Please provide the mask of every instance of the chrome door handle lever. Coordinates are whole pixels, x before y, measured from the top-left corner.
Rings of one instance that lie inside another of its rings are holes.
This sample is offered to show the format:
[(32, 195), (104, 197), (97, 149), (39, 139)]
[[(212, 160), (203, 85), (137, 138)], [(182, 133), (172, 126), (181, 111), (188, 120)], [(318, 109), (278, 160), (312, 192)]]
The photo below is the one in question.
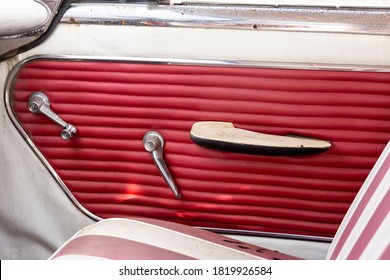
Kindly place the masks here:
[(148, 131), (144, 136), (143, 141), (144, 147), (147, 151), (151, 153), (154, 161), (161, 174), (174, 194), (176, 198), (180, 199), (182, 196), (178, 188), (175, 183), (171, 174), (163, 158), (163, 149), (165, 144), (165, 140), (162, 135), (162, 134), (156, 131)]
[(51, 110), (49, 98), (42, 92), (33, 92), (30, 96), (28, 102), (28, 106), (29, 110), (33, 113), (40, 113), (44, 115), (62, 127), (61, 136), (65, 141), (71, 138), (75, 135), (77, 131), (76, 127), (71, 124), (67, 123), (63, 120), (55, 113)]

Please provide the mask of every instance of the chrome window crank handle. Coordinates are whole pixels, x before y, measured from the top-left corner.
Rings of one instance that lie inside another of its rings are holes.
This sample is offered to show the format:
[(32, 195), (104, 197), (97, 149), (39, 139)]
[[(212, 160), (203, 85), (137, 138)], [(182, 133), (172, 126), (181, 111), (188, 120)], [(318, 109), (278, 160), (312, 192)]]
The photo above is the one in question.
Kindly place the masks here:
[(165, 140), (162, 135), (158, 132), (154, 131), (150, 131), (145, 134), (143, 140), (145, 150), (151, 153), (154, 161), (158, 169), (166, 182), (171, 189), (175, 196), (175, 197), (180, 199), (182, 196), (178, 188), (175, 183), (171, 174), (163, 158), (163, 149), (165, 144)]
[(55, 113), (51, 110), (50, 106), (50, 102), (47, 96), (42, 92), (33, 92), (30, 96), (28, 102), (28, 106), (29, 110), (33, 113), (40, 113), (44, 115), (62, 127), (61, 136), (65, 141), (71, 138), (75, 135), (77, 131), (76, 127), (71, 124), (67, 123), (63, 120)]

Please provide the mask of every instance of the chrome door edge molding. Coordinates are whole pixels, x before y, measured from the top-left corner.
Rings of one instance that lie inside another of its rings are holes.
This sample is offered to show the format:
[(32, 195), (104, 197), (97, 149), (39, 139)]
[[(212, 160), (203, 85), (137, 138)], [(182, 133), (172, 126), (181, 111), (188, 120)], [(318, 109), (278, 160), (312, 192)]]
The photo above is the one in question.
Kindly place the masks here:
[[(78, 61), (118, 62), (127, 63), (178, 65), (183, 65), (192, 66), (190, 65), (205, 66), (232, 67), (265, 68), (300, 70), (339, 71), (364, 72), (390, 72), (390, 65), (373, 65), (351, 64), (319, 63), (291, 62), (256, 61), (240, 60), (225, 60), (207, 59), (175, 58), (142, 57), (121, 57), (117, 56), (75, 55), (43, 55), (35, 55), (25, 58), (17, 63), (14, 67), (12, 71), (16, 69), (18, 71), (27, 64), (37, 60)], [(8, 87), (8, 78), (6, 86)], [(10, 72), (9, 77), (10, 77), (12, 72)]]
[(16, 118), (12, 109), (11, 101), (10, 96), (11, 95), (10, 91), (13, 85), (14, 79), (19, 72), (23, 67), (29, 63), (38, 59), (40, 59), (36, 57), (32, 57), (21, 61), (17, 64), (14, 67), (10, 72), (7, 78), (5, 89), (5, 93), (4, 98), (7, 113), (11, 120), (14, 125), (27, 143), (42, 163), (52, 176), (55, 181), (59, 184), (62, 190), (68, 197), (75, 206), (83, 213), (90, 218), (96, 221), (101, 220), (101, 218), (95, 215), (82, 206), (67, 187), (63, 181), (54, 169), (35, 145), (32, 141), (28, 134), (24, 131), (22, 127)]
[(182, 5), (133, 4), (93, 3), (77, 3), (72, 5), (60, 22), (71, 24), (95, 24), (164, 27), (230, 29), (247, 30), (313, 32), (339, 33), (385, 35), (390, 35), (390, 9), (348, 8), (310, 7), (296, 7), (246, 6), (228, 6)]
[[(80, 204), (54, 169), (35, 145), (19, 123), (14, 114), (11, 102), (11, 90), (16, 76), (23, 67), (32, 62), (39, 60), (78, 61), (124, 62), (131, 63), (165, 64), (168, 65), (191, 65), (208, 66), (231, 67), (248, 67), (307, 70), (324, 70), (347, 71), (385, 72), (390, 72), (390, 67), (378, 66), (373, 67), (344, 65), (335, 65), (319, 64), (319, 65), (296, 63), (269, 63), (241, 61), (226, 61), (208, 60), (186, 59), (167, 59), (149, 58), (131, 57), (126, 58), (112, 57), (85, 56), (71, 56), (63, 55), (59, 56), (53, 55), (36, 55), (25, 59), (16, 64), (9, 74), (6, 82), (4, 100), (7, 113), (14, 126), (58, 184), (71, 201), (83, 214), (96, 221), (102, 220), (102, 218), (95, 215), (89, 211)], [(262, 237), (285, 238), (301, 240), (330, 242), (332, 238), (298, 235), (248, 231), (224, 229), (204, 228), (202, 229), (218, 232), (224, 234), (236, 234)]]

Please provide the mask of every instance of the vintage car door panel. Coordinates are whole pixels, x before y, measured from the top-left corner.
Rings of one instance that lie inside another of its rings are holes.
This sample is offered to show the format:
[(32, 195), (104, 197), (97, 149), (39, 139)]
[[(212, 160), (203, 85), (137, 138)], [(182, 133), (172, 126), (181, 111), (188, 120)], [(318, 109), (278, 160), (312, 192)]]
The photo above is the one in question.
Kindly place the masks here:
[[(84, 1), (72, 5), (58, 24), (38, 42), (18, 50), (20, 54), (0, 63), (0, 84), (6, 95), (0, 110), (1, 204), (0, 256), (5, 259), (47, 258), (69, 237), (83, 227), (99, 219), (114, 216), (148, 216), (208, 228), (256, 243), (304, 258), (324, 258), (329, 243), (349, 204), (389, 138), (388, 75), (390, 62), (388, 32), (388, 12), (384, 9), (337, 9), (302, 7), (161, 6), (154, 3), (90, 3)], [(191, 138), (192, 125), (204, 121), (232, 123), (236, 128), (256, 133), (319, 139), (330, 143), (331, 147), (321, 153), (301, 155), (255, 155), (212, 149), (198, 145)], [(178, 200), (157, 169), (151, 153), (144, 149), (143, 136), (151, 130), (160, 132), (166, 140), (163, 152), (164, 159), (182, 196)], [(28, 97), (36, 91), (46, 93), (56, 114), (77, 128), (76, 136), (66, 141), (60, 135), (62, 128), (41, 114), (28, 111)], [(2, 37), (0, 44), (14, 45), (11, 39)]]
[[(389, 138), (389, 74), (385, 73), (290, 69), (231, 67), (216, 65), (149, 64), (130, 61), (83, 60), (39, 58), (24, 64), (13, 79), (9, 97), (15, 119), (49, 165), (54, 175), (59, 177), (62, 184), (89, 213), (100, 218), (137, 216), (151, 217), (230, 232), (238, 231), (263, 232), (324, 237), (332, 237), (355, 195)], [(195, 144), (190, 137), (191, 126), (200, 121), (228, 121), (240, 128), (263, 133), (325, 139), (331, 143), (330, 149), (307, 155), (254, 155), (209, 149)], [(164, 158), (183, 197), (177, 199), (161, 176), (150, 155), (145, 149), (142, 139), (148, 131), (159, 131), (165, 139)], [(61, 128), (42, 114), (35, 114), (29, 111), (28, 100), (33, 92), (45, 92), (50, 100), (52, 110), (77, 128), (76, 136), (66, 141), (60, 137)]]

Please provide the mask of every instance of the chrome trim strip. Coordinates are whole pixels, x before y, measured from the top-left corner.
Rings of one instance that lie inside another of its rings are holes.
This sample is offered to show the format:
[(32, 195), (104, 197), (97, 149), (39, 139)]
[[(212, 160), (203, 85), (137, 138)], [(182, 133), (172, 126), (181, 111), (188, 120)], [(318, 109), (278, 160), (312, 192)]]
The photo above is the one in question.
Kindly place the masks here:
[[(170, 59), (131, 57), (126, 58), (114, 57), (82, 56), (52, 55), (36, 55), (25, 59), (16, 64), (9, 74), (6, 82), (4, 99), (7, 113), (12, 122), (18, 131), (64, 192), (69, 197), (72, 202), (82, 213), (96, 221), (103, 219), (86, 210), (76, 199), (56, 172), (51, 166), (23, 129), (13, 113), (11, 102), (11, 90), (13, 87), (14, 79), (21, 69), (28, 64), (34, 61), (41, 60), (60, 60), (83, 61), (95, 61), (118, 62), (158, 64), (179, 65), (191, 65), (237, 67), (255, 67), (292, 69), (307, 70), (323, 70), (369, 72), (390, 72), (390, 66), (386, 67), (382, 66), (368, 66), (346, 65), (310, 64), (276, 63), (270, 63), (242, 61), (228, 61), (206, 60), (178, 59)], [(278, 238), (326, 242), (330, 242), (332, 238), (309, 236), (284, 234), (224, 229), (206, 228), (202, 228), (223, 234), (235, 234), (264, 237)]]
[(331, 243), (333, 239), (334, 238), (327, 237), (309, 236), (294, 234), (273, 233), (269, 232), (260, 232), (244, 230), (219, 229), (217, 228), (202, 228), (210, 231), (213, 232), (225, 235), (241, 235), (257, 237), (270, 238), (285, 239), (296, 240), (300, 240), (316, 242), (320, 242)]
[(390, 35), (390, 9), (384, 9), (345, 8), (339, 9), (320, 7), (296, 7), (234, 6), (166, 5), (146, 4), (78, 3), (72, 5), (61, 20), (62, 23), (75, 24), (96, 24), (142, 26), (173, 27), (227, 29), (248, 30), (287, 31), (365, 34)]
[[(136, 57), (101, 56), (78, 55), (34, 55), (21, 60), (15, 67), (19, 67), (19, 71), (25, 64), (38, 60), (57, 60), (80, 61), (97, 61), (135, 63), (157, 64), (178, 65), (198, 65), (203, 66), (236, 67), (273, 68), (279, 69), (312, 70), (346, 71), (359, 72), (390, 72), (390, 65), (364, 65), (324, 63), (308, 63), (300, 62), (296, 63), (276, 62), (270, 61), (270, 62), (239, 60), (223, 60), (201, 59), (184, 59), (180, 58)], [(19, 64), (24, 64), (20, 66)]]
[(331, 7), (335, 8), (346, 7), (388, 7), (390, 3), (386, 0), (372, 0), (368, 1), (350, 0), (157, 0), (157, 2), (161, 4), (172, 5), (204, 4), (213, 5), (246, 5), (257, 6), (261, 5), (268, 6), (292, 6)]

